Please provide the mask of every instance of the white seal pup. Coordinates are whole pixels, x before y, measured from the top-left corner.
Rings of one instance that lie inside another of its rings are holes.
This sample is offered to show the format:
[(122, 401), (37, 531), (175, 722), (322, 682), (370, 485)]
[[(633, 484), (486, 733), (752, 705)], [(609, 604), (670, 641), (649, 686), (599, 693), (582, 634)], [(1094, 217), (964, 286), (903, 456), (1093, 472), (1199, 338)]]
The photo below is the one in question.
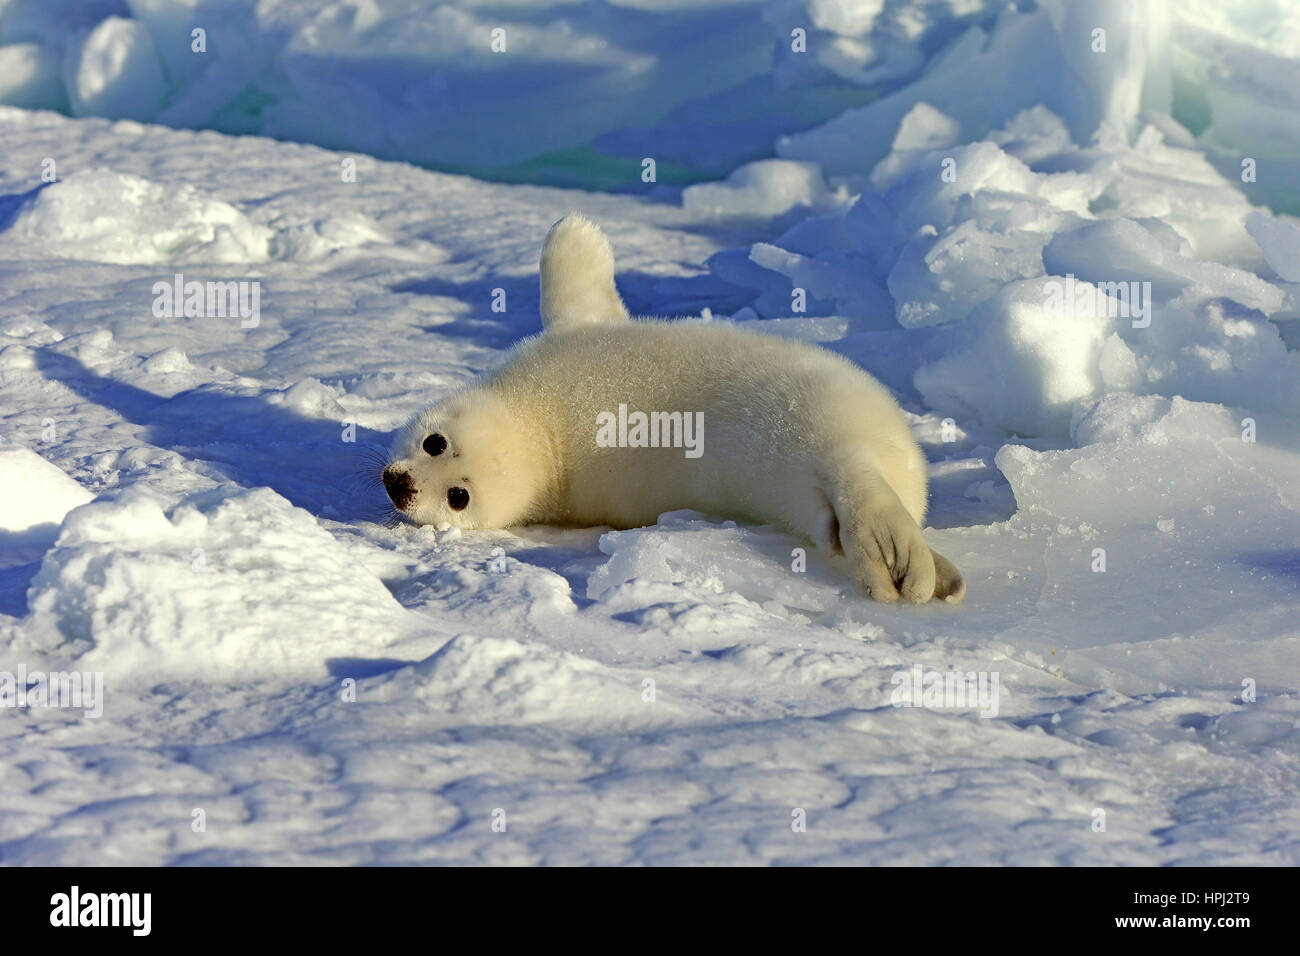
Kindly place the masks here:
[(516, 344), (500, 368), (414, 417), (397, 435), (382, 477), (393, 505), (413, 523), (493, 530), (533, 523), (624, 528), (652, 525), (663, 512), (682, 509), (783, 526), (830, 552), (843, 551), (861, 588), (878, 601), (961, 601), (966, 586), (955, 566), (927, 546), (919, 528), (927, 506), (926, 462), (896, 402), (885, 388), (850, 361), (821, 348), (736, 327), (726, 322), (631, 320), (617, 292), (611, 248), (599, 226), (573, 213), (550, 229), (540, 259), (542, 333)]

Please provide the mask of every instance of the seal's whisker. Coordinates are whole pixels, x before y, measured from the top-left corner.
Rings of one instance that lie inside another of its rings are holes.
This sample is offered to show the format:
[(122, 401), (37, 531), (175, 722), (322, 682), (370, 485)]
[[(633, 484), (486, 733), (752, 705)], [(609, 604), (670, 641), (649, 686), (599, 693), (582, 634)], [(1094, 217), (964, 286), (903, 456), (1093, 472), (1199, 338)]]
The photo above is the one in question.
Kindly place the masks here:
[(390, 528), (401, 523), (402, 517), (391, 504), (375, 500), (372, 504), (364, 505), (356, 510), (356, 518), (378, 524)]
[(353, 485), (354, 489), (359, 488), (367, 489), (383, 487), (383, 478), (382, 473), (366, 470), (364, 471), (355, 471), (353, 474)]

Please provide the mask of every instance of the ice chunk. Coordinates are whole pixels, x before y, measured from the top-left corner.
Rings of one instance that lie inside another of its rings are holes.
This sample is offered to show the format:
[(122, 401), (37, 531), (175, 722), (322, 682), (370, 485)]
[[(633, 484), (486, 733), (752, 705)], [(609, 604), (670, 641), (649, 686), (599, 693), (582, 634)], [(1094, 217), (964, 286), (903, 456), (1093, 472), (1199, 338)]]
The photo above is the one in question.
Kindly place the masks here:
[(100, 116), (146, 120), (154, 116), (163, 105), (167, 94), (167, 86), (152, 38), (144, 23), (120, 17), (108, 17), (92, 30), (78, 48), (71, 51), (64, 72), (73, 114), (79, 116)]
[[(974, 214), (981, 228), (1003, 231), (1014, 228), (1039, 232), (1051, 230), (1088, 213), (1090, 198), (1101, 191), (1102, 185), (1071, 174), (1046, 175), (1035, 172), (991, 142), (983, 141), (922, 155), (900, 179), (875, 202), (857, 202), (846, 214), (846, 224), (856, 228), (864, 218), (885, 218), (895, 237), (910, 240), (921, 227), (931, 225), (941, 232)], [(868, 243), (868, 235), (857, 241)]]
[(926, 103), (917, 103), (902, 119), (891, 147), (894, 152), (930, 150), (955, 145), (960, 126), (953, 119)]
[(1069, 151), (1073, 146), (1069, 131), (1060, 118), (1041, 104), (1014, 115), (1002, 128), (989, 134), (988, 139), (997, 144), (1006, 152), (1027, 164), (1032, 165), (1048, 157)]
[[(246, 51), (268, 43), (268, 39), (255, 37), (253, 29), (257, 23), (254, 11), (245, 0), (126, 0), (133, 20), (146, 28), (151, 36), (165, 72), (174, 82), (187, 84), (200, 80), (211, 82), (215, 77), (203, 75), (211, 65), (219, 63), (218, 70), (227, 70), (235, 42)], [(203, 29), (203, 52), (196, 51), (193, 30)]]
[(757, 243), (751, 248), (749, 258), (754, 263), (790, 279), (776, 294), (784, 297), (776, 314), (787, 315), (792, 311), (791, 291), (803, 290), (810, 300), (832, 301), (835, 312), (856, 316), (865, 327), (885, 327), (891, 308), (888, 293), (870, 278), (869, 270), (861, 257), (849, 252), (829, 252), (815, 258), (798, 255), (767, 243)]
[(1300, 282), (1300, 224), (1271, 216), (1263, 211), (1250, 213), (1245, 222), (1246, 228), (1259, 245), (1269, 265), (1280, 277), (1289, 282)]
[(1132, 331), (1125, 322), (1117, 328), (1137, 355), (1147, 380), (1144, 390), (1255, 409), (1270, 409), (1294, 416), (1300, 405), (1300, 379), (1293, 356), (1288, 351), (1277, 326), (1257, 312), (1226, 298), (1204, 298), (1198, 291), (1165, 303), (1156, 303), (1149, 328)]
[(1111, 390), (1126, 390), (1139, 388), (1143, 384), (1144, 380), (1134, 353), (1118, 334), (1113, 333), (1104, 341), (1098, 364), (1098, 369), (1105, 387)]
[(731, 216), (771, 217), (782, 214), (797, 206), (816, 206), (824, 200), (828, 192), (817, 164), (767, 158), (737, 168), (724, 182), (698, 184), (687, 187), (682, 194), (682, 206), (690, 212)]
[[(241, 131), (252, 121), (248, 111), (242, 108), (250, 98), (270, 99), (268, 75), (274, 73), (274, 57), (283, 41), (283, 33), (267, 30), (268, 23), (251, 4), (238, 0), (196, 0), (178, 3), (173, 0), (129, 0), (132, 16), (148, 28), (173, 91), (165, 107), (152, 118), (154, 122), (175, 126), (197, 128), (213, 126)], [(292, 19), (277, 19), (280, 29), (292, 29)], [(359, 27), (367, 18), (359, 12), (352, 22)], [(202, 29), (201, 50), (194, 32)]]
[[(1168, 33), (1168, 11), (1164, 2), (1133, 4), (1120, 0), (1105, 0), (1097, 4), (1071, 5), (1054, 0), (1028, 13), (1006, 9), (989, 32), (974, 26), (929, 65), (924, 73), (914, 82), (864, 107), (851, 109), (823, 125), (778, 139), (777, 152), (782, 157), (820, 162), (828, 174), (848, 175), (876, 165), (889, 150), (878, 131), (896, 129), (918, 103), (925, 103), (961, 123), (956, 141), (970, 141), (997, 128), (1024, 110), (1042, 105), (1063, 119), (1076, 143), (1088, 144), (1102, 128), (1132, 135), (1141, 109), (1168, 109), (1170, 87), (1164, 40)], [(1105, 29), (1105, 52), (1095, 52), (1095, 29)]]
[(1043, 274), (1043, 235), (1030, 232), (985, 232), (972, 220), (967, 220), (939, 238), (932, 227), (925, 227), (903, 250), (888, 280), (888, 288), (894, 299), (899, 325), (909, 328), (950, 323), (965, 317), (973, 308), (991, 297), (1008, 282)]
[(1055, 276), (1012, 283), (951, 330), (945, 356), (916, 370), (914, 385), (930, 406), (974, 418), (1023, 435), (1065, 435), (1075, 404), (1096, 395), (1103, 386), (1099, 360), (1115, 319), (1108, 313), (1114, 303), (1087, 283), (1069, 283)]
[[(1184, 423), (1195, 422), (1199, 425), (1211, 420), (1215, 422), (1215, 432), (1227, 435), (1231, 423), (1225, 414), (1212, 413), (1207, 406), (1194, 406), (1180, 400), (1156, 396), (1135, 396), (1109, 395), (1081, 409), (1071, 427), (1071, 439), (1079, 446), (1105, 442), (1133, 442), (1177, 435), (1195, 438), (1196, 432), (1189, 433)], [(1168, 417), (1176, 402), (1181, 415), (1172, 418)], [(1197, 408), (1194, 415), (1187, 415), (1188, 408)]]
[(1110, 294), (1116, 284), (1146, 284), (1154, 298), (1162, 301), (1179, 297), (1190, 285), (1196, 293), (1184, 301), (1190, 304), (1204, 298), (1225, 297), (1268, 314), (1281, 307), (1283, 296), (1280, 290), (1251, 273), (1216, 263), (1197, 260), (1179, 253), (1179, 237), (1163, 222), (1138, 222), (1126, 219), (1112, 219), (1058, 234), (1043, 248), (1043, 262), (1048, 272), (1058, 275), (1075, 275), (1100, 286)]
[(1043, 0), (1041, 5), (1050, 15), (1060, 40), (1060, 61), (1057, 75), (1067, 80), (1061, 84), (1060, 103), (1076, 141), (1086, 144), (1096, 131), (1105, 126), (1131, 137), (1137, 130), (1137, 117), (1143, 109), (1169, 113), (1173, 99), (1168, 54), (1170, 16), (1168, 0), (1147, 0), (1136, 4), (1126, 0), (1094, 0), (1085, 4), (1063, 0)]
[(1246, 187), (1255, 202), (1290, 208), (1300, 184), (1300, 128), (1294, 120), (1300, 108), (1300, 8), (1288, 0), (1264, 0), (1242, 5), (1226, 5), (1207, 0), (1183, 0), (1174, 8), (1178, 19), (1175, 38), (1184, 113), (1197, 128), (1199, 145), (1215, 154), (1221, 168), (1240, 172), (1247, 161), (1260, 172)]
[(1157, 127), (1144, 127), (1131, 147), (1112, 141), (1106, 147), (1086, 151), (1078, 158), (1091, 164), (1106, 180), (1091, 205), (1092, 211), (1107, 217), (1123, 217), (1138, 220), (1161, 220), (1189, 243), (1188, 254), (1204, 260), (1220, 262), (1242, 268), (1255, 269), (1265, 262), (1257, 245), (1245, 229), (1245, 218), (1253, 209), (1249, 200), (1209, 162), (1203, 152), (1167, 145)]
[[(1002, 5), (996, 0), (945, 0), (923, 3), (908, 0), (769, 0), (763, 17), (775, 25), (783, 42), (777, 44), (775, 70), (778, 80), (787, 85), (822, 83), (828, 75), (844, 82), (867, 87), (912, 76), (924, 67), (928, 56), (972, 23), (992, 23)], [(790, 47), (791, 29), (798, 27), (807, 31), (807, 47), (796, 53)]]
[(63, 84), (59, 59), (51, 50), (39, 44), (24, 43), (0, 47), (0, 103), (26, 108), (67, 111), (68, 103)]
[[(1091, 220), (1087, 206), (1106, 186), (1102, 177), (1071, 172), (1037, 173), (990, 141), (943, 150), (906, 154), (909, 164), (885, 193), (867, 188), (850, 207), (801, 224), (772, 244), (756, 244), (749, 253), (752, 262), (781, 273), (836, 310), (880, 329), (872, 320), (883, 312), (877, 288), (887, 284), (898, 323), (910, 328), (955, 322), (1010, 281), (1044, 274), (1041, 249), (1052, 233)], [(731, 268), (724, 278), (768, 293), (763, 282)], [(1035, 121), (1051, 127), (1048, 113), (1021, 120), (1030, 129)], [(774, 314), (766, 297), (755, 308), (762, 314)], [(710, 265), (724, 262), (720, 255)]]
[(958, 123), (927, 103), (922, 102), (916, 104), (901, 120), (891, 148), (891, 153), (880, 162), (872, 172), (871, 182), (877, 189), (884, 190), (894, 183), (922, 154), (938, 149), (954, 146), (959, 142), (960, 128)]

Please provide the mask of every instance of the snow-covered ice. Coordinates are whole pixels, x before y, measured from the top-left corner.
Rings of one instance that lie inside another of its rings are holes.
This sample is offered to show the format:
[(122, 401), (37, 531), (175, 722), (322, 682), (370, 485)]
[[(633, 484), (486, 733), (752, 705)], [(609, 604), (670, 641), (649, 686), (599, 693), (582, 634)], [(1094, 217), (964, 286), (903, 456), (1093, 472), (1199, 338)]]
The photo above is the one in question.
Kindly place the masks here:
[[(1297, 96), (1298, 20), (1284, 3), (1252, 3), (1245, 27), (1207, 1), (1075, 4), (776, 1), (674, 15), (675, 3), (618, 2), (597, 13), (511, 6), (506, 36), (529, 49), (503, 76), (490, 64), (488, 8), (444, 7), (432, 21), (412, 3), (205, 5), (217, 61), (195, 61), (183, 3), (14, 1), (0, 9), (0, 100), (74, 114), (0, 109), (0, 671), (102, 673), (103, 716), (57, 706), (0, 709), (0, 863), (447, 863), (1296, 864), (1300, 855), (1300, 247)], [(600, 221), (616, 249), (620, 290), (635, 313), (716, 315), (843, 352), (895, 390), (931, 463), (928, 539), (968, 576), (964, 606), (880, 606), (853, 591), (842, 561), (777, 530), (676, 511), (650, 527), (468, 533), (389, 525), (373, 457), (410, 413), (494, 364), (511, 343), (538, 330), (536, 254), (548, 226), (573, 207)], [(718, 181), (675, 190), (628, 176), (617, 194), (495, 184), (361, 154), (480, 169), (572, 148), (675, 150), (700, 127), (694, 162)], [(997, 706), (899, 706), (898, 688), (915, 676), (997, 675)], [(778, 93), (821, 104), (822, 118), (758, 120)], [(257, 290), (257, 318), (208, 305), (226, 287)], [(538, 118), (535, 95), (564, 103), (598, 87), (600, 96)], [(1091, 60), (1094, 22), (1104, 26), (1112, 60)], [(790, 29), (807, 27), (807, 60), (790, 50)], [(498, 105), (489, 136), (473, 116)], [(465, 91), (452, 118), (444, 92)]]

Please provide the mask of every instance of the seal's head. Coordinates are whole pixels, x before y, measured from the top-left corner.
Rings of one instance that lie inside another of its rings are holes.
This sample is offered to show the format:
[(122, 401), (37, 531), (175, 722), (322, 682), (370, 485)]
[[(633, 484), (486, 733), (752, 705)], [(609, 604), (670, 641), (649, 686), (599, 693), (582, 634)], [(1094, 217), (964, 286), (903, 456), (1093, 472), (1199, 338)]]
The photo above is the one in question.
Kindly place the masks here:
[(381, 478), (394, 507), (406, 519), (417, 524), (448, 525), (464, 529), (499, 529), (525, 523), (545, 489), (545, 454), (539, 436), (529, 434), (498, 397), (483, 391), (471, 390), (454, 396), (416, 415), (397, 435)]

